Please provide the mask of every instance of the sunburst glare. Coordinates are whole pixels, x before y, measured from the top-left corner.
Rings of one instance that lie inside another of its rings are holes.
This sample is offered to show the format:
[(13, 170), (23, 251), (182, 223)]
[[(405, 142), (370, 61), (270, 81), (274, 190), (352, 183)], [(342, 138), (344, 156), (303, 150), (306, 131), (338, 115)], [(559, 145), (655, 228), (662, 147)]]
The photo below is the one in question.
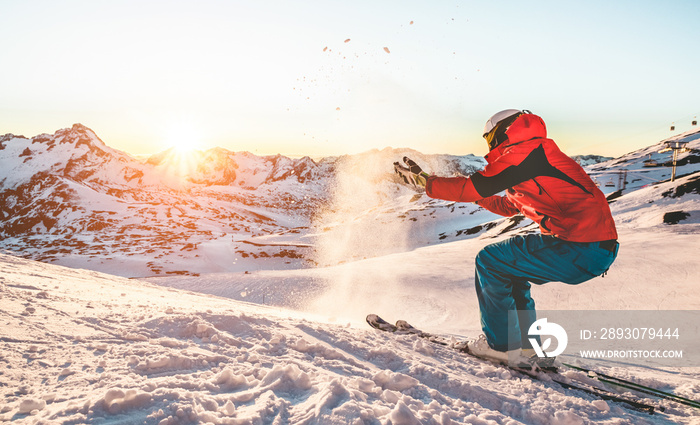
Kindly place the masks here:
[(171, 124), (167, 129), (165, 137), (164, 144), (169, 147), (180, 153), (187, 153), (201, 148), (202, 142), (201, 132), (197, 131), (194, 125), (185, 122)]
[(167, 164), (166, 168), (169, 174), (176, 176), (182, 181), (187, 181), (190, 176), (196, 171), (199, 161), (202, 155), (203, 142), (202, 133), (192, 124), (186, 121), (181, 122), (171, 123), (165, 130), (164, 145), (168, 147), (167, 160)]

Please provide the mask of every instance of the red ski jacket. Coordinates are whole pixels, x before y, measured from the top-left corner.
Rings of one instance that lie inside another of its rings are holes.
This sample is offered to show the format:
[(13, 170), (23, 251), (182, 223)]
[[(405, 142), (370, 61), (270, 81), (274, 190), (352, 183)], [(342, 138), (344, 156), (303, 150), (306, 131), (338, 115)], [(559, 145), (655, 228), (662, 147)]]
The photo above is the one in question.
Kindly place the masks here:
[[(523, 114), (515, 120), (506, 132), (508, 140), (495, 148), (486, 155), (487, 164), (484, 169), (468, 177), (445, 178), (432, 176), (427, 180), (426, 193), (433, 198), (462, 202), (474, 202), (488, 210), (504, 216), (511, 216), (520, 213), (538, 223), (543, 234), (552, 235), (571, 242), (592, 242), (617, 239), (615, 224), (605, 197), (578, 163), (559, 150), (554, 141), (546, 138), (546, 126), (541, 118), (533, 114)], [(506, 196), (493, 196), (505, 190)]]

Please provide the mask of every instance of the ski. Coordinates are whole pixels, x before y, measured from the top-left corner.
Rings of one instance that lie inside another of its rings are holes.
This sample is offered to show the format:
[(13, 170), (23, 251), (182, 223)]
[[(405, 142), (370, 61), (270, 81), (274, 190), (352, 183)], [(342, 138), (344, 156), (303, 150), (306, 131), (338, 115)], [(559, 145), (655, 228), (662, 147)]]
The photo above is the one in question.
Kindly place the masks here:
[(700, 409), (700, 401), (690, 399), (665, 391), (643, 385), (627, 380), (590, 369), (570, 364), (562, 363), (565, 367), (584, 372), (591, 378), (605, 383), (656, 397), (692, 407)]
[[(535, 379), (543, 380), (539, 373), (545, 373), (551, 381), (566, 389), (578, 391), (603, 400), (610, 401), (626, 405), (631, 408), (650, 414), (654, 413), (657, 408), (649, 404), (627, 398), (603, 389), (580, 382), (574, 384), (565, 381), (564, 377), (559, 378), (558, 368), (548, 367), (540, 368), (536, 371), (518, 367), (512, 367), (506, 364), (490, 359), (477, 356), (470, 352), (464, 342), (456, 342), (444, 337), (424, 332), (414, 327), (404, 320), (399, 320), (395, 324), (391, 324), (375, 314), (369, 314), (366, 318), (367, 323), (374, 328), (386, 332), (405, 335), (415, 335), (435, 343), (469, 355), (477, 359), (494, 363)], [(659, 407), (659, 411), (664, 411), (664, 407)]]

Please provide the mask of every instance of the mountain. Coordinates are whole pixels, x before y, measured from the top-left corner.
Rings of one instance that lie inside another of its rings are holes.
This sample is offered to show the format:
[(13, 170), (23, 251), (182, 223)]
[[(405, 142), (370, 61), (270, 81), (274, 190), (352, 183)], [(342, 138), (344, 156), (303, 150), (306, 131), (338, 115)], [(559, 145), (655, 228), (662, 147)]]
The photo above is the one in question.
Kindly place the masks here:
[(189, 183), (206, 186), (235, 186), (247, 189), (257, 189), (260, 185), (272, 183), (292, 177), (300, 183), (320, 179), (322, 175), (328, 175), (330, 171), (327, 166), (319, 166), (311, 158), (291, 159), (281, 155), (260, 157), (247, 152), (231, 152), (221, 148), (214, 148), (204, 152), (200, 151), (194, 151), (183, 153), (173, 149), (166, 150), (147, 159), (146, 163), (153, 166), (154, 170), (163, 174), (174, 176)]
[[(262, 158), (246, 153), (233, 153), (220, 149), (184, 154), (167, 151), (149, 158), (145, 163), (107, 146), (88, 128), (78, 124), (71, 128), (29, 139), (19, 136), (7, 135), (0, 137), (0, 164), (4, 173), (0, 178), (0, 232), (3, 248), (14, 250), (30, 258), (79, 264), (84, 261), (88, 267), (138, 275), (156, 274), (162, 271), (184, 272), (174, 267), (178, 257), (198, 258), (198, 254), (188, 255), (202, 244), (219, 244), (224, 240), (289, 231), (294, 228), (308, 226), (310, 212), (323, 198), (324, 181), (320, 178), (310, 182), (309, 177), (328, 173), (329, 166), (319, 166), (305, 158), (294, 160), (279, 156)], [(124, 262), (134, 265), (135, 270), (125, 271)], [(272, 255), (286, 256), (283, 250), (277, 249)]]
[[(141, 276), (266, 268), (285, 268), (314, 265), (311, 242), (315, 236), (309, 229), (321, 210), (343, 210), (336, 200), (341, 190), (349, 190), (342, 196), (357, 197), (357, 188), (345, 187), (338, 174), (356, 174), (360, 186), (382, 182), (385, 194), (408, 190), (395, 182), (390, 164), (409, 153), (440, 172), (471, 173), (484, 163), (478, 157), (428, 156), (412, 151), (387, 149), (358, 155), (314, 160), (308, 157), (293, 159), (280, 155), (260, 157), (247, 152), (231, 152), (221, 148), (183, 153), (170, 149), (142, 161), (109, 147), (89, 128), (76, 123), (72, 128), (30, 138), (8, 134), (0, 137), (0, 248), (22, 253), (26, 257), (76, 267), (84, 267), (127, 276)], [(301, 233), (308, 234), (308, 240), (289, 244), (284, 240)]]
[(571, 157), (582, 166), (584, 167), (596, 164), (607, 161), (613, 159), (612, 157), (606, 157), (598, 155), (576, 155)]

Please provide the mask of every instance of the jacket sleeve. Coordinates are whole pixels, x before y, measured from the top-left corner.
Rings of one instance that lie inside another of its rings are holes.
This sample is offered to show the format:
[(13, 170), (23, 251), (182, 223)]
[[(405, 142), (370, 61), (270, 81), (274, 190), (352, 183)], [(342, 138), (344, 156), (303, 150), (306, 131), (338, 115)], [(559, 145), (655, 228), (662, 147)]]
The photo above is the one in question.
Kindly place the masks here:
[(426, 189), (426, 194), (432, 198), (440, 199), (459, 202), (473, 202), (482, 198), (475, 189), (473, 183), (470, 178), (464, 177), (440, 177), (432, 176), (427, 180)]
[(499, 196), (492, 196), (479, 200), (475, 203), (480, 206), (496, 214), (508, 217), (518, 214), (520, 212), (518, 208), (514, 207), (516, 206), (510, 202), (507, 197)]

